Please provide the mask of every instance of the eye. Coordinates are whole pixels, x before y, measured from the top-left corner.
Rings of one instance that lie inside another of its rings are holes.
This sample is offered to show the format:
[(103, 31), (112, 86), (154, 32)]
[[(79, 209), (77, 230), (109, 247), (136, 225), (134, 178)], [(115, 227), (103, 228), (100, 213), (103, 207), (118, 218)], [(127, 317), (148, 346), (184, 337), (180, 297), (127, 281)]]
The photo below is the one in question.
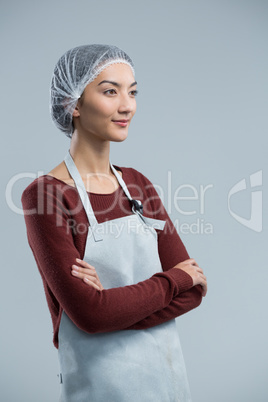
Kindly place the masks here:
[(104, 91), (105, 95), (107, 92), (108, 94), (112, 94), (116, 93), (115, 89), (111, 89)]
[(138, 90), (133, 90), (129, 93), (133, 96), (137, 96), (138, 92)]

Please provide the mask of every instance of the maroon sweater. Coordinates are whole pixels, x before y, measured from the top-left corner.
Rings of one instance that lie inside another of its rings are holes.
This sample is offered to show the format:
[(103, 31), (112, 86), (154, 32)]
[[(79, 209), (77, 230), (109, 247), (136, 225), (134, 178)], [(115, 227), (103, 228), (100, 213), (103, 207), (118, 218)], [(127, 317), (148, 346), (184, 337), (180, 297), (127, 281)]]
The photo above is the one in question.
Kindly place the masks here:
[[(193, 281), (189, 274), (180, 269), (173, 267), (180, 262), (190, 258), (152, 183), (142, 174), (133, 168), (113, 166), (120, 171), (133, 199), (141, 200), (143, 204), (143, 215), (149, 217), (166, 221), (164, 231), (156, 229), (158, 236), (158, 249), (163, 271), (155, 273), (152, 277), (136, 284), (99, 291), (71, 275), (71, 268), (77, 258), (83, 259), (87, 236), (88, 220), (80, 198), (76, 188), (48, 175), (41, 176), (28, 185), (21, 197), (27, 231), (27, 238), (42, 278), (47, 301), (52, 320), (54, 333), (53, 342), (58, 349), (58, 333), (61, 316), (63, 309), (79, 328), (89, 333), (106, 332), (127, 329), (144, 329), (160, 324), (185, 313), (198, 306), (202, 299), (200, 286), (193, 287)], [(110, 194), (88, 193), (98, 223), (132, 214), (131, 205), (120, 185), (117, 190)]]

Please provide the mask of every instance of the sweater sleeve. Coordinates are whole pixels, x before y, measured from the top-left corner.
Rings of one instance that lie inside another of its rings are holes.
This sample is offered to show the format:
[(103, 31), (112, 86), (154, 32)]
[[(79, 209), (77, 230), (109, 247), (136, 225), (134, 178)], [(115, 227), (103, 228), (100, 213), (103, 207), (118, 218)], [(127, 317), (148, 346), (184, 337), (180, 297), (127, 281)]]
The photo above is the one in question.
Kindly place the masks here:
[[(190, 258), (188, 253), (179, 235), (166, 210), (154, 186), (150, 180), (139, 172), (137, 172), (143, 183), (143, 187), (146, 188), (146, 196), (144, 205), (145, 213), (152, 209), (153, 213), (153, 218), (167, 221), (163, 230), (157, 230), (158, 234), (158, 249), (163, 271), (167, 272), (180, 262)], [(202, 300), (202, 289), (200, 285), (198, 285), (177, 294), (166, 307), (152, 314), (141, 321), (128, 328), (129, 329), (145, 329), (162, 323), (175, 318), (190, 311), (200, 305)], [(148, 202), (151, 204), (150, 209), (146, 203)]]
[(24, 191), (21, 198), (26, 226), (28, 241), (43, 280), (56, 301), (78, 327), (88, 333), (106, 332), (124, 329), (144, 319), (157, 311), (167, 307), (173, 298), (180, 293), (192, 287), (192, 278), (184, 272), (176, 268), (154, 274), (151, 278), (133, 285), (103, 290), (99, 291), (79, 280), (75, 280), (71, 273), (71, 266), (80, 255), (73, 241), (72, 233), (68, 228), (69, 211), (61, 197), (55, 195), (44, 186), (42, 197), (37, 191), (38, 184), (35, 180)]

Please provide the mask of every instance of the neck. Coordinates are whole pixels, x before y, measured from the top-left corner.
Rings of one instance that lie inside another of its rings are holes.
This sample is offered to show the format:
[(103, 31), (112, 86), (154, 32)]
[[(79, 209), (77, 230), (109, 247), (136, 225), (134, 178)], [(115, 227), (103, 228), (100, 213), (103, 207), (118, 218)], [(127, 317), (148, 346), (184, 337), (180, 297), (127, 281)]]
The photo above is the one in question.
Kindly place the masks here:
[(70, 152), (73, 159), (78, 169), (81, 176), (86, 175), (89, 173), (98, 174), (111, 175), (110, 160), (110, 141), (97, 138), (92, 135), (84, 136), (80, 135), (78, 131), (75, 130), (72, 137), (70, 147)]

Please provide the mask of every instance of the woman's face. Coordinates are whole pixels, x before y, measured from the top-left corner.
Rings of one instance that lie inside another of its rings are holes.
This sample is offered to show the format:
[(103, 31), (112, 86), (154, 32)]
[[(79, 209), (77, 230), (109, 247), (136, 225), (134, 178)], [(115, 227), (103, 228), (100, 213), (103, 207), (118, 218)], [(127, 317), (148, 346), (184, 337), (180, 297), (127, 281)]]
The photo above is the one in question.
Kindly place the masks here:
[(117, 63), (111, 65), (103, 70), (94, 81), (87, 85), (81, 97), (73, 114), (73, 120), (76, 129), (86, 135), (92, 135), (104, 140), (117, 141), (122, 141), (127, 137), (129, 124), (136, 111), (136, 83), (131, 69), (129, 65), (122, 63)]

